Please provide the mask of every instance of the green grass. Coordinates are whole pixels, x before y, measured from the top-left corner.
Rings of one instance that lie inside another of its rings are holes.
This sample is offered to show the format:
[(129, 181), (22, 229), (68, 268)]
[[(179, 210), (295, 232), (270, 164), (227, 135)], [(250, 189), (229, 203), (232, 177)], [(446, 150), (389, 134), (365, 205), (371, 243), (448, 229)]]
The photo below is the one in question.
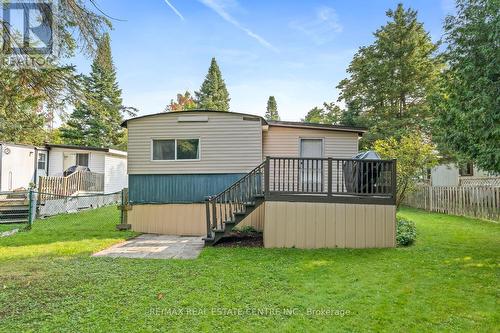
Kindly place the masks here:
[[(114, 231), (113, 225), (118, 213), (114, 207), (75, 215), (54, 218), (65, 222), (47, 232), (40, 223), (31, 231), (0, 240), (0, 331), (14, 332), (25, 331), (89, 332), (104, 331), (262, 331), (451, 331), (497, 332), (500, 323), (498, 304), (500, 225), (471, 219), (404, 209), (401, 214), (417, 223), (418, 237), (416, 244), (408, 248), (359, 250), (319, 250), (232, 248), (206, 248), (197, 260), (154, 260), (95, 258), (88, 255), (133, 234)], [(333, 314), (310, 314), (308, 310), (333, 310)], [(81, 221), (95, 221), (93, 227)], [(344, 315), (335, 315), (335, 310), (344, 311)]]
[(20, 229), (18, 230), (24, 229), (27, 225), (27, 223), (3, 223), (1, 224), (0, 225), (0, 233), (2, 232), (9, 231), (15, 229)]

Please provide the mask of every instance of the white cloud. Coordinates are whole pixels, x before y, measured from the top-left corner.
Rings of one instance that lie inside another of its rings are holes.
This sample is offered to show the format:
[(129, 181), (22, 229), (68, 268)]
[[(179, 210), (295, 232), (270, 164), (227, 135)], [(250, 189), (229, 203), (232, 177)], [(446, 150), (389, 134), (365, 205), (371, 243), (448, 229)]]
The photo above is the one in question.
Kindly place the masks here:
[(313, 42), (319, 45), (324, 44), (332, 40), (336, 34), (342, 32), (343, 28), (336, 12), (333, 8), (324, 6), (317, 9), (313, 18), (309, 18), (308, 20), (298, 20), (290, 22), (290, 27), (301, 32), (311, 38)]
[(262, 45), (276, 52), (278, 51), (274, 46), (262, 37), (251, 30), (242, 25), (241, 23), (228, 13), (226, 3), (220, 0), (198, 0), (203, 4), (214, 11), (216, 13), (227, 22), (246, 33), (249, 36), (254, 39)]
[(182, 14), (168, 1), (170, 0), (164, 0), (166, 3), (172, 10), (177, 16), (183, 20), (184, 20), (184, 18)]

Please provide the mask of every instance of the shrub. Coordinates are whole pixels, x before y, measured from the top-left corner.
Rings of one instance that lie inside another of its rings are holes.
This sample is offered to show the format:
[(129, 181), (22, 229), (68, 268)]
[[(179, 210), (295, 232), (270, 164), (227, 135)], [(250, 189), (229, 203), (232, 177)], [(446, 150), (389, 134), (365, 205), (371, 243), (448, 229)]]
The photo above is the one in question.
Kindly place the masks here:
[(398, 216), (397, 219), (397, 230), (396, 241), (399, 246), (408, 246), (414, 243), (417, 235), (415, 223), (414, 222)]
[(250, 226), (244, 226), (240, 228), (237, 228), (237, 232), (238, 231), (242, 233), (256, 233), (257, 231), (254, 227)]

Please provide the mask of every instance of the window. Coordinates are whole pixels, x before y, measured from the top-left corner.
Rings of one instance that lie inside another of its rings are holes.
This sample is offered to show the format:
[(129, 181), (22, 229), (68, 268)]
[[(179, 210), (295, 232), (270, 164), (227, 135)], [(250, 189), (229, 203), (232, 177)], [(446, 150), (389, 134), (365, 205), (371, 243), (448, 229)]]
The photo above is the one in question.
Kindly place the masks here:
[(306, 157), (319, 158), (323, 156), (323, 140), (321, 139), (301, 139), (300, 142), (300, 156), (302, 157)]
[(152, 155), (152, 159), (156, 161), (169, 160), (199, 160), (199, 139), (161, 139), (159, 140), (153, 140)]
[(40, 152), (38, 156), (37, 168), (40, 170), (45, 170), (46, 168), (46, 157), (47, 157), (46, 153), (42, 153)]
[(88, 167), (89, 165), (89, 154), (85, 154), (77, 153), (76, 156), (76, 165), (79, 166), (83, 166)]
[(153, 140), (153, 160), (175, 160), (175, 140)]

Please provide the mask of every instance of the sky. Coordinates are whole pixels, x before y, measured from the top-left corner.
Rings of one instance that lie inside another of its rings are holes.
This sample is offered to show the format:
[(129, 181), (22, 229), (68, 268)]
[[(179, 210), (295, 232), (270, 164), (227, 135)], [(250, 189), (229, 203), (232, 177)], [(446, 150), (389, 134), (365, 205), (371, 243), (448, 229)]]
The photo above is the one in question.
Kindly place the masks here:
[[(313, 107), (337, 100), (338, 94), (336, 86), (346, 75), (346, 69), (358, 48), (373, 43), (373, 32), (387, 22), (386, 9), (395, 9), (399, 1), (379, 0), (155, 0), (134, 1), (129, 0), (96, 0), (97, 7), (114, 19), (111, 33), (112, 52), (124, 105), (136, 107), (139, 115), (161, 112), (178, 93), (188, 90), (192, 92), (199, 89), (205, 77), (212, 57), (216, 57), (231, 98), (229, 111), (264, 115), (268, 96), (275, 95), (281, 120), (298, 121)], [(403, 5), (417, 10), (419, 19), (435, 42), (440, 39), (444, 17), (453, 11), (453, 0), (403, 1)], [(89, 73), (91, 60), (82, 55), (76, 55), (71, 61), (81, 73)]]

